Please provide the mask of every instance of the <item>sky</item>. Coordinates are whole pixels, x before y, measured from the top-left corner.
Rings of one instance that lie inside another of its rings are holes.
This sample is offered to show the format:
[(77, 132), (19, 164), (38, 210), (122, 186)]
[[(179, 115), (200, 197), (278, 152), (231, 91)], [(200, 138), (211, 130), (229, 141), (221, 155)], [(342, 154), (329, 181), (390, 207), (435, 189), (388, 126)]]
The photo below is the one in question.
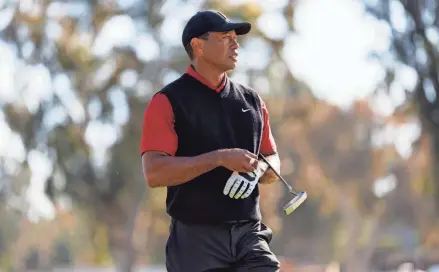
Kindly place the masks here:
[[(361, 1), (351, 0), (307, 0), (297, 1), (297, 9), (294, 23), (297, 31), (293, 34), (288, 33), (287, 23), (280, 14), (282, 8), (287, 4), (288, 0), (228, 0), (233, 4), (252, 1), (259, 2), (265, 13), (259, 18), (255, 26), (270, 38), (286, 40), (286, 46), (282, 52), (292, 73), (311, 87), (315, 96), (347, 109), (354, 100), (369, 97), (376, 89), (376, 85), (384, 77), (384, 69), (378, 61), (367, 58), (370, 51), (386, 52), (389, 47), (389, 30), (387, 26), (365, 15)], [(93, 101), (84, 109), (71, 86), (70, 80), (66, 74), (50, 75), (43, 65), (28, 66), (22, 61), (17, 59), (13, 48), (0, 41), (0, 101), (11, 102), (23, 101), (26, 108), (31, 111), (35, 111), (39, 102), (56, 93), (63, 97), (63, 107), (53, 108), (53, 114), (44, 122), (53, 127), (70, 115), (75, 122), (81, 122), (88, 113), (91, 117), (99, 115), (100, 103)], [(31, 204), (30, 216), (35, 217), (42, 216), (48, 218), (53, 217), (53, 208), (43, 193), (44, 184), (52, 169), (46, 154), (40, 151), (33, 151), (26, 155), (18, 137), (8, 129), (4, 117), (0, 111), (0, 155), (8, 159), (8, 170), (12, 173), (20, 170), (16, 165), (28, 156), (33, 174), (26, 195)], [(101, 33), (93, 43), (93, 53), (104, 58), (110, 54), (113, 45), (131, 45), (141, 60), (148, 61), (157, 58), (163, 49), (149, 33), (139, 33), (139, 26), (128, 17), (121, 15), (111, 18), (104, 26)], [(122, 125), (129, 119), (129, 113), (124, 92), (115, 88), (111, 93), (111, 100), (118, 110), (113, 117), (116, 125), (103, 124), (96, 120), (90, 123), (85, 136), (87, 142), (95, 148), (94, 157), (98, 163), (105, 164), (104, 151), (116, 141), (118, 133), (117, 125)], [(180, 36), (184, 23), (201, 5), (202, 1), (192, 0), (183, 4), (177, 0), (171, 0), (160, 10), (164, 14), (169, 14), (160, 33), (162, 39), (166, 45), (181, 45)], [(417, 78), (411, 68), (400, 66), (397, 70), (397, 81), (391, 88), (391, 96), (384, 95), (384, 90), (372, 98), (372, 106), (377, 113), (386, 116), (392, 113), (394, 107), (404, 102), (403, 87), (410, 89)], [(247, 79), (245, 72), (247, 68), (263, 69), (270, 53), (263, 41), (255, 39), (241, 47), (235, 78), (245, 84)], [(375, 137), (377, 144), (394, 143), (404, 158), (410, 156), (410, 144), (419, 134), (419, 127), (415, 124), (408, 124), (400, 128), (388, 128)], [(48, 9), (49, 19), (64, 13), (73, 14), (81, 14), (84, 10), (80, 5), (72, 4), (67, 9), (59, 4), (52, 4)], [(392, 177), (384, 178), (378, 181), (375, 187), (377, 195), (383, 196), (396, 185)], [(114, 63), (108, 62), (97, 75), (93, 84), (104, 84), (110, 71), (115, 68)], [(127, 86), (133, 86), (138, 82), (137, 74), (129, 71), (123, 74), (121, 84)], [(403, 16), (397, 6), (393, 21), (397, 27), (404, 28)], [(6, 8), (0, 15), (0, 32), (10, 19), (10, 14)], [(60, 34), (56, 24), (49, 23), (47, 29), (53, 38)], [(178, 72), (172, 71), (164, 78), (166, 84), (179, 76)], [(21, 9), (31, 10), (33, 1), (21, 1)], [(127, 8), (138, 0), (120, 0), (121, 7)], [(103, 142), (99, 134), (114, 135)], [(81, 42), (91, 42), (89, 36), (83, 34)], [(29, 52), (33, 49), (30, 43), (23, 47)], [(261, 86), (266, 86), (269, 93), (268, 82), (261, 82)], [(149, 86), (145, 85), (145, 90), (150, 92)], [(16, 89), (24, 89), (22, 94)]]

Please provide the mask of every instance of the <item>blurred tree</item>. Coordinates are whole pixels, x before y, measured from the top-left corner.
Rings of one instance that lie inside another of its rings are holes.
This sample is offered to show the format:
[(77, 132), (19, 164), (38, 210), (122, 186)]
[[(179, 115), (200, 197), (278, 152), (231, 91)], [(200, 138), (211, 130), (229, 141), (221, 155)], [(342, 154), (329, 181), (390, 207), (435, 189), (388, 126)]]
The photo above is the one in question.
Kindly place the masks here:
[(52, 253), (51, 262), (53, 267), (58, 267), (56, 268), (63, 267), (70, 267), (73, 261), (68, 243), (64, 242), (65, 241), (61, 241), (56, 243), (55, 244)]
[[(415, 109), (419, 112), (419, 117), (422, 123), (422, 131), (432, 136), (434, 152), (434, 161), (438, 160), (438, 143), (439, 106), (437, 96), (439, 89), (439, 4), (436, 0), (426, 1), (386, 0), (377, 2), (365, 1), (367, 11), (390, 28), (391, 48), (385, 55), (376, 55), (387, 69), (388, 73), (385, 84), (390, 92), (402, 91), (406, 97), (406, 103), (397, 108), (395, 115), (404, 116), (417, 116)], [(439, 176), (439, 172), (433, 166), (435, 181)]]
[(0, 205), (0, 216), (1, 220), (0, 229), (0, 270), (8, 271), (14, 263), (12, 259), (13, 255), (11, 255), (10, 248), (19, 235), (18, 227), (19, 223), (20, 215), (16, 214), (17, 213), (12, 213), (6, 209), (4, 205)]
[[(17, 80), (20, 73), (26, 76), (17, 84), (16, 93), (21, 99), (2, 100), (4, 118), (13, 135), (19, 135), (25, 154), (21, 160), (4, 159), (15, 168), (2, 165), (2, 182), (8, 181), (2, 189), (14, 184), (15, 188), (5, 197), (9, 203), (14, 195), (24, 198), (23, 189), (29, 185), (25, 182), (18, 183), (21, 173), (43, 174), (39, 177), (45, 180), (45, 191), (54, 204), (55, 212), (69, 202), (83, 209), (92, 223), (96, 220), (106, 225), (110, 250), (119, 271), (130, 271), (135, 259), (135, 253), (131, 243), (137, 209), (144, 195), (144, 182), (141, 170), (138, 149), (143, 113), (147, 101), (152, 94), (151, 90), (157, 90), (162, 84), (161, 79), (167, 63), (156, 58), (147, 63), (134, 48), (119, 43), (118, 37), (108, 37), (110, 24), (118, 19), (125, 20), (125, 27), (130, 27), (130, 23), (139, 25), (141, 33), (145, 33), (145, 26), (158, 39), (159, 27), (164, 18), (159, 11), (165, 3), (160, 1), (139, 1), (128, 7), (122, 7), (121, 3), (88, 1), (71, 3), (50, 1), (24, 3), (18, 2), (4, 8), (13, 15), (0, 36), (4, 44), (10, 47), (20, 65), (14, 73)], [(27, 213), (28, 209), (24, 207), (20, 212)], [(41, 167), (48, 170), (43, 173), (39, 171)], [(100, 224), (90, 224), (91, 229)], [(104, 47), (111, 42), (114, 46)], [(116, 34), (123, 35), (123, 29)], [(143, 43), (149, 37), (144, 35)]]
[[(402, 92), (406, 98), (405, 102), (397, 108), (394, 115), (399, 120), (419, 119), (421, 126), (421, 136), (414, 148), (419, 150), (423, 149), (429, 151), (421, 151), (415, 160), (410, 159), (410, 169), (415, 164), (424, 162), (423, 173), (417, 173), (410, 171), (412, 175), (410, 192), (406, 190), (402, 197), (406, 198), (414, 193), (421, 194), (429, 203), (432, 197), (435, 201), (435, 209), (430, 206), (420, 209), (416, 206), (410, 206), (415, 217), (411, 220), (417, 220), (422, 226), (421, 241), (430, 248), (439, 245), (436, 239), (430, 239), (436, 235), (439, 223), (435, 219), (439, 210), (439, 187), (437, 183), (439, 176), (439, 171), (437, 166), (439, 162), (439, 104), (438, 100), (439, 88), (439, 2), (435, 0), (427, 1), (386, 0), (382, 1), (364, 1), (367, 11), (387, 27), (390, 35), (390, 50), (383, 54), (374, 54), (381, 61), (388, 71), (388, 76), (383, 84), (390, 93)], [(401, 211), (407, 212), (408, 206), (400, 206)], [(432, 162), (428, 165), (425, 161), (431, 158)], [(436, 216), (432, 215), (436, 211)]]
[(36, 248), (32, 248), (30, 249), (29, 249), (26, 255), (24, 263), (25, 265), (25, 270), (37, 270), (42, 269), (41, 259), (39, 250)]

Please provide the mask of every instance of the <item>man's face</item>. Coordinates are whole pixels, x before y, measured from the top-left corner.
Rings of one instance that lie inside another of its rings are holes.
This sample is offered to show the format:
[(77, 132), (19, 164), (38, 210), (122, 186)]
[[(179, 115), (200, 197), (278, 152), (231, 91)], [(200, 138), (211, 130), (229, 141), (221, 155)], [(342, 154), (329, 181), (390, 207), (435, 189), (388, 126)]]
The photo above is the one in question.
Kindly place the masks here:
[(209, 33), (208, 39), (203, 41), (202, 49), (199, 58), (214, 65), (223, 70), (226, 71), (234, 69), (236, 65), (238, 55), (237, 50), (239, 47), (237, 40), (237, 36), (234, 30), (233, 31), (221, 33), (222, 32), (213, 32)]

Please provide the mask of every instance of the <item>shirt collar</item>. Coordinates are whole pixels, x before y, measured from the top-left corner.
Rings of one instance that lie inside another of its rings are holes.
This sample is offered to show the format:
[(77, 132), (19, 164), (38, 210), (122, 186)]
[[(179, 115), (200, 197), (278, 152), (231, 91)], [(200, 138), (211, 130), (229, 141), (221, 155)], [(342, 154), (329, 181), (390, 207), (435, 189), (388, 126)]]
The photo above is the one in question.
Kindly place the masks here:
[(227, 80), (227, 76), (225, 73), (222, 80), (220, 84), (216, 87), (212, 85), (197, 72), (192, 65), (189, 65), (187, 70), (186, 73), (196, 79), (200, 82), (205, 85), (211, 89), (217, 91), (215, 92), (219, 92), (225, 87)]

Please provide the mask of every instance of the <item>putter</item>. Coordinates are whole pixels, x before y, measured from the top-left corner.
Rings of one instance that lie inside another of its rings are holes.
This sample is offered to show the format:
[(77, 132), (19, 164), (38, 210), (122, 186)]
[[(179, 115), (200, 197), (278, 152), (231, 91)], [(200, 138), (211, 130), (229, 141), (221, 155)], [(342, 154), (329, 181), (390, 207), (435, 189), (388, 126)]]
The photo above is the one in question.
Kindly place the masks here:
[(265, 157), (261, 154), (260, 155), (262, 159), (268, 166), (284, 184), (286, 186), (290, 193), (294, 195), (294, 198), (289, 202), (285, 205), (284, 204), (283, 209), (286, 215), (289, 215), (299, 207), (307, 198), (307, 194), (305, 191), (299, 193), (294, 190), (291, 185), (288, 184), (283, 178), (271, 165)]

